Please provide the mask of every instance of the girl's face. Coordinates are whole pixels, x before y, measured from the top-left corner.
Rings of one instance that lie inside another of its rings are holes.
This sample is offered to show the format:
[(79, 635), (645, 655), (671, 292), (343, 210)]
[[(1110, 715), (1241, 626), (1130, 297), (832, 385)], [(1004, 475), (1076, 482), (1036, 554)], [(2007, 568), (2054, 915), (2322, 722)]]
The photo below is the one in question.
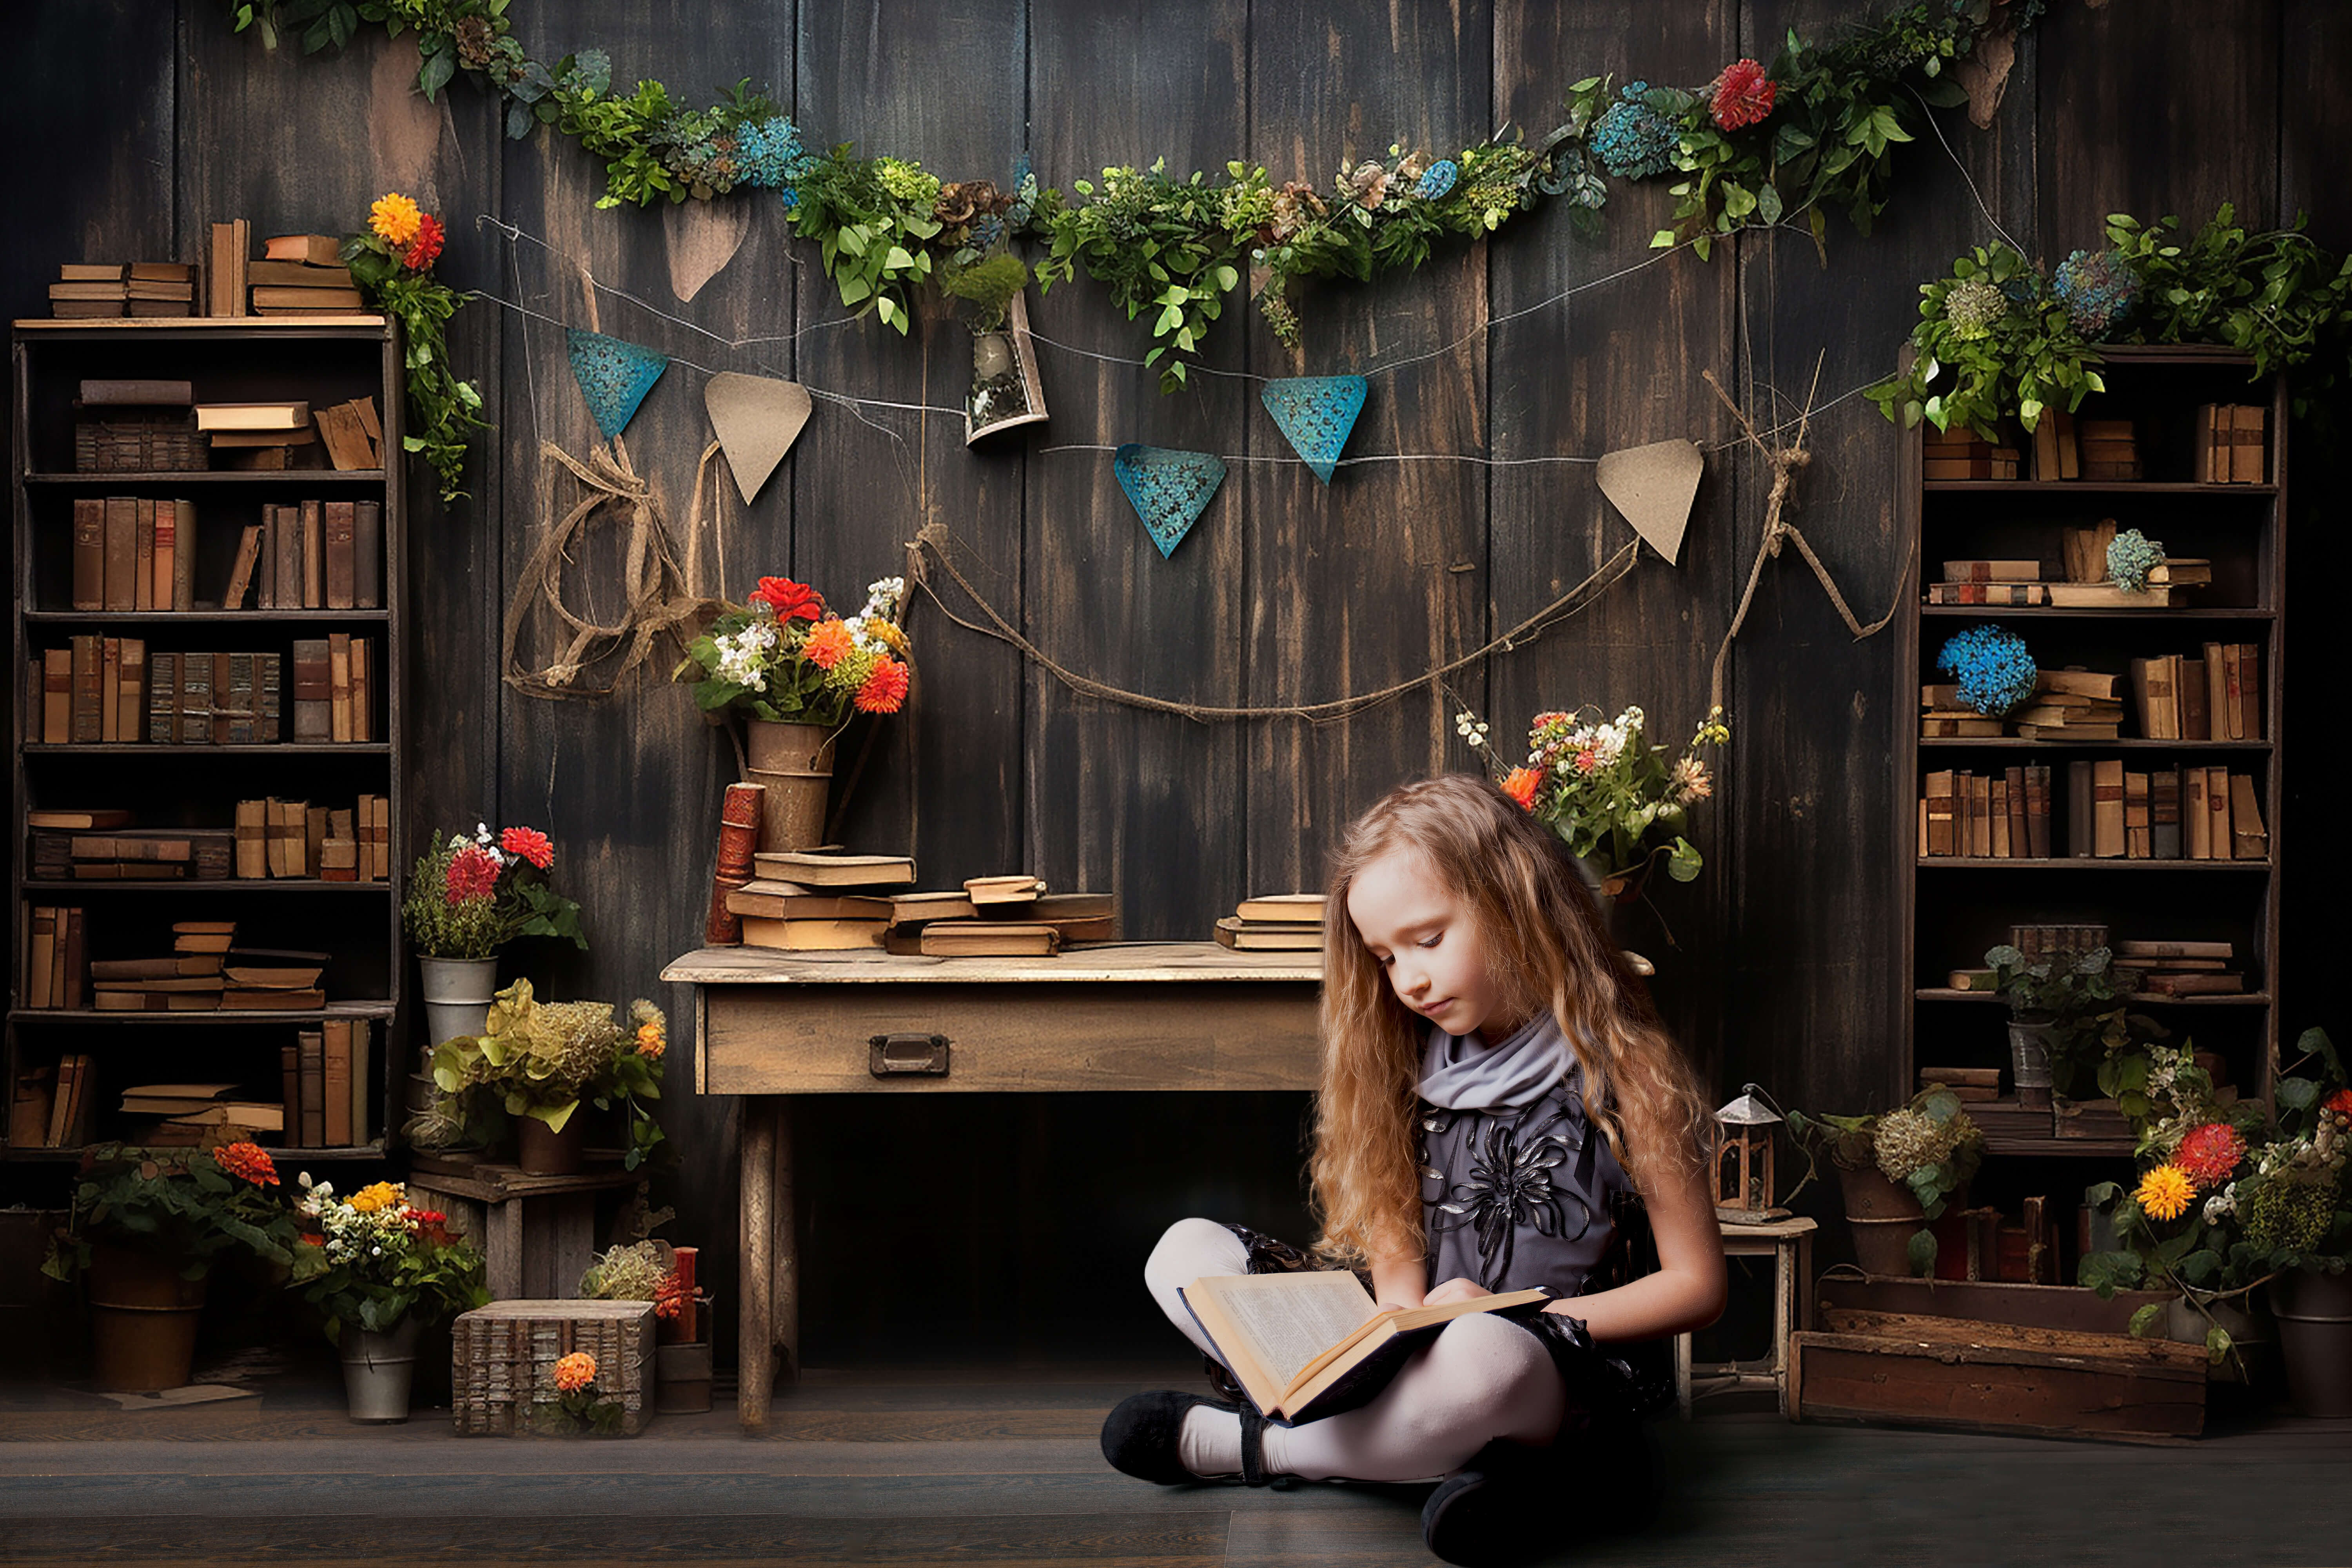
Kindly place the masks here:
[(1360, 940), (1381, 966), (1394, 992), (1406, 1006), (1454, 1036), (1479, 1035), (1491, 1044), (1510, 1026), (1504, 989), (1487, 971), (1470, 908), (1446, 889), (1419, 851), (1397, 850), (1374, 860), (1351, 879), (1346, 910)]

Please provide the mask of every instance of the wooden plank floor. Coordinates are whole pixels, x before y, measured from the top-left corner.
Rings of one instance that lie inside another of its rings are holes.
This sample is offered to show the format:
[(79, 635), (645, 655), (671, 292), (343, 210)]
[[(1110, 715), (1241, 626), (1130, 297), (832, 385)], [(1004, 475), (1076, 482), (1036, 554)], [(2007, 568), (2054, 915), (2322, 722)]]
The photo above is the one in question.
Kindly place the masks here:
[[(340, 1389), (311, 1368), (257, 1380), (258, 1399), (129, 1414), (65, 1389), (0, 1390), (0, 1563), (562, 1563), (576, 1568), (647, 1564), (1099, 1564), (1108, 1568), (1277, 1563), (1350, 1568), (1428, 1562), (1416, 1530), (1422, 1487), (1304, 1486), (1289, 1491), (1148, 1487), (1108, 1470), (1095, 1443), (1103, 1412), (1129, 1392), (1197, 1383), (1195, 1366), (1174, 1363), (815, 1371), (777, 1398), (775, 1432), (755, 1442), (737, 1435), (731, 1408), (658, 1421), (634, 1441), (455, 1439), (437, 1411), (394, 1428), (360, 1428), (342, 1419)], [(1822, 1564), (1886, 1561), (2138, 1565), (2157, 1560), (2320, 1564), (2352, 1563), (2336, 1494), (2352, 1451), (2352, 1422), (2262, 1421), (2186, 1448), (2166, 1449), (1789, 1425), (1767, 1414), (1729, 1414), (1654, 1428), (1674, 1481), (1664, 1521), (1639, 1539), (1588, 1541), (1578, 1519), (1601, 1500), (1562, 1498), (1559, 1562), (1601, 1564)]]

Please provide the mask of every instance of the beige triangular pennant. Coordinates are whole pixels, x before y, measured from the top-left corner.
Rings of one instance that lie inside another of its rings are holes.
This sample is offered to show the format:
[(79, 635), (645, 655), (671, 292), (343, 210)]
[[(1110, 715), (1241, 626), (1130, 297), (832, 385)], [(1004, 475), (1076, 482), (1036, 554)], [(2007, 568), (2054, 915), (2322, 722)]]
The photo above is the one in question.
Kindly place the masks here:
[(1672, 563), (1675, 563), (1705, 467), (1701, 449), (1690, 440), (1674, 439), (1605, 454), (1598, 463), (1597, 479), (1602, 492), (1641, 536)]
[(800, 384), (776, 378), (722, 372), (710, 379), (706, 389), (706, 408), (745, 503), (749, 505), (793, 443), (810, 416), (812, 405), (808, 392)]

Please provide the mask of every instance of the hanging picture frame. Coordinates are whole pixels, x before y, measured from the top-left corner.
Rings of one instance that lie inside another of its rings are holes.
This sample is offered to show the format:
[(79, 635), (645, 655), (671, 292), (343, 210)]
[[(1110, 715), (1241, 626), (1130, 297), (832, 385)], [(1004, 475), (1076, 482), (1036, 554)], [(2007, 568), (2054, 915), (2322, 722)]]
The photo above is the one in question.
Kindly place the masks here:
[(996, 329), (973, 334), (973, 376), (965, 405), (968, 447), (985, 437), (1047, 420), (1048, 416), (1027, 316), (1024, 289), (1010, 296), (1003, 321)]

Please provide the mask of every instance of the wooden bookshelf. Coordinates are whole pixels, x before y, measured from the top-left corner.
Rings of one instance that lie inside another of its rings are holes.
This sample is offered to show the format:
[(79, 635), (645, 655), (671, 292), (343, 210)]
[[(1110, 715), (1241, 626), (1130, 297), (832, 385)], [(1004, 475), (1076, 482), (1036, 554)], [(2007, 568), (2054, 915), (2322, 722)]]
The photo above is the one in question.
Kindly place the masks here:
[[(84, 378), (188, 379), (199, 402), (306, 399), (316, 408), (373, 395), (386, 452), (399, 452), (405, 404), (397, 329), (379, 316), (264, 320), (252, 318), (16, 321), (13, 340), (12, 709), (23, 703), (28, 661), (76, 634), (136, 636), (153, 652), (276, 652), (281, 658), (280, 743), (41, 742), (37, 707), (11, 736), (11, 929), (35, 906), (83, 909), (87, 957), (143, 957), (169, 952), (174, 920), (235, 919), (238, 947), (329, 951), (325, 1009), (131, 1013), (27, 1006), (26, 941), (13, 952), (5, 1054), (12, 1096), (19, 1071), (82, 1052), (95, 1063), (92, 1140), (119, 1138), (142, 1124), (114, 1110), (125, 1086), (154, 1081), (236, 1080), (242, 1099), (279, 1100), (280, 1047), (327, 1020), (365, 1018), (372, 1024), (368, 1126), (341, 1146), (297, 1148), (291, 1134), (261, 1140), (274, 1153), (294, 1161), (379, 1161), (401, 1106), (403, 968), (398, 898), (404, 868), (404, 495), (402, 465), (378, 470), (72, 472), (78, 384)], [(32, 879), (27, 810), (65, 805), (131, 809), (136, 828), (231, 828), (236, 802), (272, 795), (343, 810), (364, 793), (389, 801), (388, 877), (336, 883), (317, 878), (142, 880)], [(238, 537), (265, 505), (314, 498), (383, 503), (382, 607), (366, 609), (220, 608)], [(94, 495), (187, 500), (195, 509), (194, 609), (98, 612), (71, 605), (72, 506)], [(368, 636), (374, 661), (373, 738), (362, 743), (292, 742), (292, 641), (336, 631)], [(22, 1178), (79, 1155), (79, 1148), (0, 1145), (0, 1157), (23, 1166)]]
[[(2113, 939), (2229, 939), (2246, 989), (2241, 994), (2130, 998), (2201, 1051), (2219, 1052), (2242, 1095), (2268, 1099), (2275, 1063), (2283, 745), (2279, 671), (2284, 599), (2288, 406), (2282, 384), (2252, 382), (2249, 357), (2210, 348), (2105, 347), (2106, 391), (2085, 400), (2076, 418), (2132, 418), (2144, 481), (1924, 480), (1923, 433), (1904, 438), (1897, 517), (1913, 561), (1909, 613), (1898, 616), (1895, 772), (1908, 785), (1897, 793), (1895, 963), (1903, 979), (1893, 1000), (1889, 1101), (1897, 1104), (1915, 1089), (1918, 1065), (1992, 1067), (2009, 1068), (2006, 1015), (1996, 995), (1949, 988), (1949, 971), (1973, 967), (2018, 924), (2101, 921)], [(2180, 762), (2253, 775), (2270, 841), (2263, 859), (2075, 858), (2068, 855), (2067, 763), (2124, 757), (2134, 773)], [(1935, 671), (1936, 653), (1963, 626), (1988, 621), (2013, 626), (2046, 669), (2074, 665), (2125, 676), (2125, 739), (1922, 738), (1917, 721), (1921, 686), (1949, 679)], [(2060, 530), (2110, 518), (2164, 543), (2174, 555), (2210, 558), (2215, 580), (2181, 608), (1927, 605), (1925, 589), (1946, 560), (2041, 558), (2046, 576), (2063, 575)], [(2039, 761), (2052, 767), (2052, 858), (1927, 857), (1916, 823), (1927, 772), (1965, 768), (1980, 773)], [(2206, 640), (2253, 643), (2262, 653), (2260, 739), (2183, 741), (2143, 737), (2127, 676), (2132, 658), (2196, 653)], [(2196, 483), (2188, 435), (2200, 403), (2264, 405), (2269, 483)], [(2129, 1158), (2129, 1141), (2025, 1136), (2004, 1131), (1987, 1148), (2001, 1158)], [(2045, 1190), (2059, 1196), (2071, 1179), (2053, 1173)], [(2021, 1175), (1998, 1185), (2041, 1184), (2042, 1176)]]

